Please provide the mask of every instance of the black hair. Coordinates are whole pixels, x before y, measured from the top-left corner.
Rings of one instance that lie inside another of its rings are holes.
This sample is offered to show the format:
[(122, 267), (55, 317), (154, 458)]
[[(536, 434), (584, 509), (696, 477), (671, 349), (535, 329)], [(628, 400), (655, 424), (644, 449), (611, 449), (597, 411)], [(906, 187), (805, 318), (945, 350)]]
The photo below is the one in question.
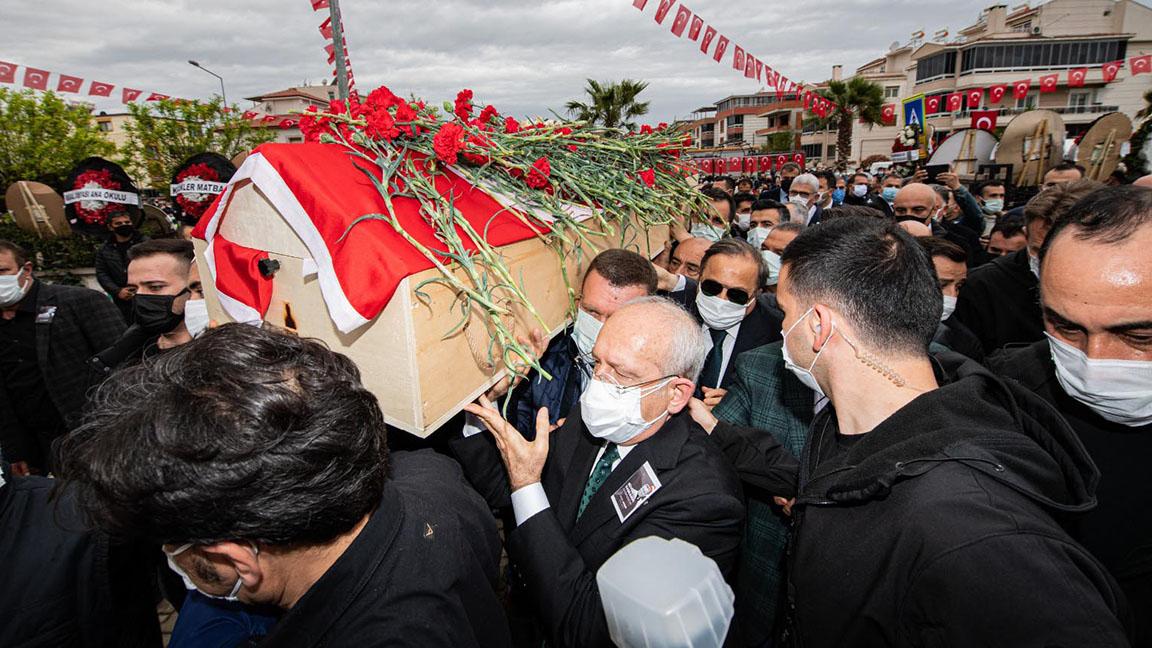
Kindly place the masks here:
[(930, 257), (944, 257), (956, 263), (967, 263), (968, 259), (967, 252), (957, 244), (942, 238), (933, 236), (917, 237), (917, 242), (927, 251)]
[(988, 235), (999, 233), (1005, 238), (1011, 238), (1019, 236), (1025, 236), (1026, 232), (1022, 224), (1017, 221), (1004, 221), (996, 224)]
[(1085, 175), (1086, 171), (1084, 167), (1071, 160), (1063, 160), (1063, 161), (1049, 169), (1048, 172), (1055, 171), (1060, 172), (1076, 170), (1082, 179)]
[(733, 203), (737, 205), (742, 202), (756, 202), (756, 197), (751, 193), (746, 192), (736, 193), (733, 197), (732, 195)]
[(1081, 199), (1055, 221), (1040, 251), (1040, 259), (1044, 257), (1056, 238), (1068, 229), (1077, 240), (1092, 241), (1112, 245), (1124, 242), (1142, 228), (1152, 225), (1152, 189), (1130, 185), (1098, 189)]
[(822, 211), (821, 222), (826, 222), (833, 219), (844, 218), (858, 218), (863, 217), (884, 220), (890, 220), (886, 213), (876, 208), (860, 205), (849, 205), (848, 204), (831, 207)]
[(706, 187), (700, 190), (710, 201), (717, 202), (725, 202), (729, 208), (726, 218), (730, 220), (734, 217), (736, 211), (735, 207), (735, 203), (731, 195), (721, 190), (711, 187)]
[(828, 189), (831, 190), (835, 189), (837, 177), (833, 172), (825, 170), (813, 172), (818, 179), (821, 178), (825, 179)]
[(759, 251), (745, 240), (730, 237), (726, 237), (712, 244), (704, 254), (700, 264), (700, 270), (702, 275), (711, 257), (719, 256), (742, 256), (754, 261), (757, 266), (757, 287), (766, 285), (770, 278), (770, 270)]
[(1050, 226), (1066, 214), (1083, 198), (1105, 186), (1104, 184), (1093, 180), (1079, 179), (1071, 182), (1057, 184), (1041, 191), (1031, 198), (1024, 206), (1024, 222), (1030, 224), (1041, 219)]
[(8, 240), (0, 239), (0, 252), (8, 252), (12, 254), (17, 266), (24, 266), (29, 260), (30, 256), (27, 250), (21, 246)]
[(991, 179), (985, 181), (979, 182), (974, 185), (972, 189), (972, 194), (978, 197), (982, 197), (984, 189), (990, 187), (1005, 187), (1005, 183), (1003, 181), (995, 179)]
[(782, 172), (786, 170), (793, 170), (799, 173), (802, 171), (800, 165), (794, 162), (787, 162), (781, 166), (780, 171)]
[(730, 176), (726, 175), (715, 177), (715, 181), (723, 181), (730, 191), (734, 191), (736, 185), (736, 181)]
[(651, 263), (641, 255), (635, 252), (623, 249), (613, 248), (601, 252), (592, 260), (588, 268), (588, 272), (595, 271), (614, 287), (641, 286), (645, 288), (648, 294), (653, 294), (657, 291), (658, 279), (657, 274)]
[(851, 175), (850, 184), (856, 184), (855, 182), (856, 178), (861, 177), (865, 178), (866, 184), (870, 184), (872, 179), (870, 175), (863, 171), (859, 171)]
[(194, 251), (193, 244), (189, 240), (170, 238), (163, 239), (152, 239), (133, 245), (128, 251), (128, 260), (133, 260), (161, 254), (171, 255), (190, 264), (194, 258)]
[(772, 209), (780, 209), (785, 206), (776, 200), (768, 199), (757, 199), (752, 206), (752, 211), (758, 211)]
[(352, 529), (379, 504), (389, 472), (384, 419), (375, 397), (363, 387), (354, 362), (317, 342), (241, 324), (227, 324), (145, 362), (116, 371), (97, 391), (83, 425), (58, 441), (60, 487), (74, 490), (95, 526), (115, 536), (166, 544), (243, 540), (282, 546), (322, 545)]
[(942, 310), (942, 297), (934, 267), (927, 252), (917, 240), (894, 223), (873, 218), (848, 217), (835, 219), (807, 229), (791, 242), (782, 255), (782, 263), (788, 267), (788, 289), (801, 304), (825, 303), (836, 307), (850, 320), (864, 343), (880, 351), (917, 356), (925, 354), (937, 327)]

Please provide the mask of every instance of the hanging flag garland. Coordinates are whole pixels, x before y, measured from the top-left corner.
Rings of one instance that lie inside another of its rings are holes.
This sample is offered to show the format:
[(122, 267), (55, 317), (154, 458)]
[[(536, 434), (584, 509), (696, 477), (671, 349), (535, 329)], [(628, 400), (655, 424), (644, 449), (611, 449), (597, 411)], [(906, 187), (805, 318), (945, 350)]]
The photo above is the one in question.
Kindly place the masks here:
[[(48, 91), (50, 76), (55, 73), (48, 70), (25, 66), (22, 77), (16, 74), (20, 65), (15, 63), (0, 61), (0, 83), (11, 84), (19, 83), (27, 88), (42, 91)], [(56, 72), (58, 78), (54, 88), (57, 93), (82, 94), (85, 82), (84, 78)], [(88, 96), (103, 97), (111, 97), (116, 85), (92, 80), (88, 87)], [(144, 91), (123, 87), (121, 97), (123, 103), (130, 103), (136, 100), (142, 95)], [(152, 92), (148, 96), (148, 100), (152, 101), (162, 98), (169, 98), (168, 95)]]

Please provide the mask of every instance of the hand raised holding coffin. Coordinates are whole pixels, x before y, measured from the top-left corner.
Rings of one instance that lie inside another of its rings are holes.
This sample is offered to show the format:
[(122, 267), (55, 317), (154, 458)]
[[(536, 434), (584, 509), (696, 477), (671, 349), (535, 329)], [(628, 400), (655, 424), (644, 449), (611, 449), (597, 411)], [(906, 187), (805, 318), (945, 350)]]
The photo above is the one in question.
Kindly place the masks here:
[(542, 472), (547, 459), (550, 433), (561, 425), (563, 421), (554, 426), (550, 424), (547, 408), (542, 408), (537, 412), (536, 427), (536, 437), (534, 441), (527, 441), (513, 425), (506, 421), (488, 398), (482, 395), (478, 402), (465, 406), (465, 411), (478, 417), (493, 436), (508, 473), (510, 485), (513, 491), (533, 483), (541, 481)]

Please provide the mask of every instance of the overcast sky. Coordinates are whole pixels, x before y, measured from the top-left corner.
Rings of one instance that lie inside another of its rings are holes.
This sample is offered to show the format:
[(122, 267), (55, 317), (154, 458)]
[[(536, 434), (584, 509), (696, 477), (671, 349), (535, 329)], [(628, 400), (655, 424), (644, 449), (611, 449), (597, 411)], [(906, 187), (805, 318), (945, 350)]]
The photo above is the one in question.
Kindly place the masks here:
[[(731, 69), (730, 51), (721, 65), (701, 53), (697, 44), (669, 33), (675, 9), (660, 26), (652, 20), (659, 0), (650, 0), (643, 13), (633, 8), (631, 0), (560, 0), (545, 2), (523, 0), (342, 0), (346, 37), (358, 86), (363, 92), (385, 83), (397, 94), (415, 94), (436, 102), (452, 98), (460, 87), (473, 88), (478, 102), (491, 103), (507, 115), (542, 115), (581, 95), (585, 79), (641, 79), (651, 82), (643, 97), (651, 101), (651, 121), (669, 121), (728, 95), (756, 91), (760, 85)], [(224, 77), (229, 100), (250, 106), (241, 98), (331, 77), (318, 27), (327, 12), (312, 12), (309, 0), (0, 0), (1, 60), (116, 84), (150, 91), (201, 99), (219, 91), (216, 79), (185, 63), (193, 58)], [(685, 4), (729, 38), (794, 80), (820, 81), (829, 77), (832, 64), (843, 64), (847, 72), (885, 52), (893, 41), (905, 42), (915, 30), (957, 29), (972, 23), (988, 1), (892, 0), (693, 0)], [(119, 103), (99, 103), (98, 109), (121, 110)]]

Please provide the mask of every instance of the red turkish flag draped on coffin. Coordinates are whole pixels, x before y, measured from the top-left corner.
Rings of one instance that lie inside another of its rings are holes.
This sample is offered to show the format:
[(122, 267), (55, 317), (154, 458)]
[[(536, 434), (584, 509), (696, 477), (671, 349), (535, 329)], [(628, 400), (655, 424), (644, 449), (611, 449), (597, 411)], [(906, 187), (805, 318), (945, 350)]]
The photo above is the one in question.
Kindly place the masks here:
[(896, 120), (896, 106), (893, 104), (886, 104), (881, 107), (881, 120), (882, 124), (895, 124)]
[[(203, 279), (215, 282), (225, 311), (238, 322), (253, 323), (263, 320), (271, 300), (271, 281), (263, 277), (256, 264), (268, 254), (231, 243), (219, 233), (222, 221), (231, 217), (229, 211), (232, 192), (238, 183), (251, 181), (280, 213), (305, 246), (317, 267), (317, 279), (332, 321), (340, 331), (348, 333), (371, 321), (385, 308), (403, 278), (433, 267), (430, 261), (384, 221), (359, 223), (347, 237), (348, 228), (360, 215), (387, 212), (382, 196), (341, 145), (307, 143), (303, 144), (266, 144), (253, 151), (200, 221), (192, 235), (208, 242), (204, 260), (211, 274)], [(538, 233), (493, 197), (446, 169), (446, 176), (435, 176), (435, 186), (442, 196), (454, 196), (453, 206), (496, 247), (535, 237)], [(423, 217), (418, 200), (394, 195), (391, 204), (405, 232), (432, 250), (445, 249)], [(361, 165), (379, 179), (377, 168)]]
[(1029, 91), (1031, 86), (1031, 79), (1025, 79), (1013, 83), (1013, 95), (1014, 99), (1021, 100), (1027, 97)]
[(980, 111), (971, 111), (971, 128), (985, 130), (990, 132), (994, 132), (997, 123), (998, 110)]
[(18, 66), (16, 64), (0, 61), (0, 83), (15, 83), (16, 70)]
[(46, 90), (50, 71), (26, 67), (24, 75), (23, 85), (28, 88), (40, 90)]
[(999, 85), (995, 85), (988, 88), (989, 102), (991, 104), (997, 104), (1001, 102), (1008, 89), (1008, 85), (1001, 84)]
[(1067, 83), (1069, 87), (1084, 87), (1088, 68), (1084, 67), (1070, 69), (1067, 74), (1068, 75), (1068, 79)]
[(1043, 75), (1039, 78), (1040, 86), (1040, 92), (1047, 93), (1056, 92), (1059, 78), (1058, 74)]
[(1104, 63), (1102, 67), (1103, 82), (1107, 83), (1113, 82), (1123, 64), (1123, 61), (1114, 61), (1112, 62)]

